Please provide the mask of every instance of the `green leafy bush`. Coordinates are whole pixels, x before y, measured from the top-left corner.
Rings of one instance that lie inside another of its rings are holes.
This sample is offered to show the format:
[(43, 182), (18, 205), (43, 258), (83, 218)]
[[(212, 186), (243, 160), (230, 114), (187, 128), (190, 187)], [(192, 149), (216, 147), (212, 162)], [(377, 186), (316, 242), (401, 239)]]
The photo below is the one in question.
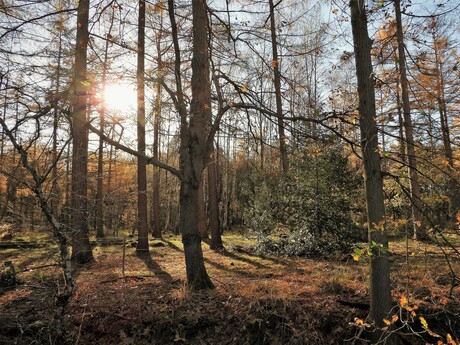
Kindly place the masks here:
[(297, 256), (326, 257), (339, 252), (349, 251), (351, 244), (357, 240), (363, 240), (363, 231), (356, 224), (352, 215), (363, 211), (360, 191), (361, 177), (350, 165), (347, 158), (337, 149), (331, 149), (319, 154), (311, 155), (305, 154), (293, 160), (289, 176), (283, 176), (278, 179), (268, 179), (256, 189), (252, 203), (245, 213), (245, 224), (255, 232), (259, 240), (256, 250), (262, 253), (278, 255)]

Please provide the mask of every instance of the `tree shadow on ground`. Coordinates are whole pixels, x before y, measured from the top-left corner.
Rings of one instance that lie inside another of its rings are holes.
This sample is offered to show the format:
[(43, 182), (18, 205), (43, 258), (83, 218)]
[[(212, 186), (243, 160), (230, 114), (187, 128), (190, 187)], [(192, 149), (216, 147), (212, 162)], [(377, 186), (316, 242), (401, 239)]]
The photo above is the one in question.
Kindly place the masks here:
[(140, 253), (136, 254), (137, 257), (142, 260), (149, 270), (157, 276), (166, 283), (171, 283), (174, 281), (172, 277), (168, 272), (164, 271), (160, 265), (153, 260), (150, 253), (145, 253), (139, 254)]
[[(226, 266), (222, 264), (212, 261), (207, 258), (204, 258), (205, 263), (209, 264), (210, 265), (219, 270), (238, 275), (242, 277), (257, 279), (261, 278), (260, 277), (259, 275), (248, 269), (233, 268), (233, 269)], [(233, 265), (233, 262), (229, 264)]]
[[(236, 268), (232, 269), (224, 265), (213, 261), (207, 258), (204, 258), (205, 263), (210, 265), (219, 270), (224, 271), (235, 274), (245, 277), (254, 278), (258, 278), (260, 277), (249, 270), (247, 270)], [(173, 243), (167, 240), (163, 241), (171, 248), (183, 254), (183, 250)], [(245, 260), (241, 260), (241, 258), (235, 255), (230, 254), (228, 257), (232, 258), (236, 261), (247, 261)], [(269, 267), (261, 265), (264, 267), (258, 267), (259, 268), (265, 268), (269, 269)], [(248, 262), (252, 264), (257, 267), (254, 262)], [(249, 261), (251, 260), (246, 260)]]
[(236, 254), (236, 253), (225, 250), (221, 250), (223, 251), (216, 252), (218, 253), (229, 258), (240, 261), (250, 264), (259, 269), (269, 269), (272, 268), (268, 266), (261, 263), (242, 256)]
[(183, 253), (183, 249), (182, 249), (173, 243), (167, 240), (163, 240), (170, 248), (182, 253)]
[(263, 260), (270, 261), (278, 265), (286, 267), (296, 271), (296, 272), (301, 273), (305, 272), (305, 270), (298, 267), (299, 265), (288, 257), (289, 258), (280, 258), (272, 256), (268, 256), (263, 254), (256, 254), (248, 252), (244, 252), (244, 254), (252, 257), (256, 257)]

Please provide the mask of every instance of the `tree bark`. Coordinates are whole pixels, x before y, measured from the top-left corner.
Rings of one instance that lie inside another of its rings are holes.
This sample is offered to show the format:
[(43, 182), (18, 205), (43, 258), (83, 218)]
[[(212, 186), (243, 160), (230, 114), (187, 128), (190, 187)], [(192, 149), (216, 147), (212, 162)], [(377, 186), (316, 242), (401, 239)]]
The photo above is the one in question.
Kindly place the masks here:
[(86, 78), (87, 60), (87, 48), (89, 35), (88, 30), (89, 6), (89, 0), (80, 0), (77, 11), (77, 39), (75, 51), (75, 66), (74, 89), (72, 121), (72, 131), (73, 139), (71, 184), (72, 188), (71, 198), (72, 250), (72, 259), (78, 263), (84, 263), (92, 261), (93, 257), (88, 235), (88, 231), (87, 186), (87, 159), (88, 141), (86, 125), (86, 110), (88, 82)]
[(401, 87), (401, 94), (403, 106), (404, 129), (405, 131), (408, 169), (408, 173), (410, 181), (410, 192), (412, 209), (414, 232), (414, 238), (417, 239), (423, 240), (428, 238), (422, 215), (422, 202), (420, 196), (420, 188), (417, 167), (417, 162), (413, 132), (413, 126), (410, 111), (409, 88), (407, 77), (406, 68), (405, 48), (402, 25), (400, 4), (400, 0), (394, 0), (394, 4), (396, 17), (396, 32), (398, 44), (398, 57)]
[[(137, 122), (138, 152), (145, 156), (145, 125), (146, 121), (145, 116), (145, 7), (146, 5), (145, 0), (139, 0), (138, 35), (137, 70)], [(148, 223), (147, 202), (146, 159), (143, 157), (138, 157), (137, 174), (138, 194), (137, 192), (138, 221), (137, 219), (138, 241), (136, 251), (138, 253), (149, 253), (148, 236)]]
[(358, 84), (361, 143), (363, 158), (367, 210), (369, 241), (372, 249), (371, 264), (370, 315), (376, 326), (376, 331), (372, 334), (374, 343), (389, 335), (382, 330), (386, 325), (383, 320), (387, 317), (391, 310), (392, 305), (389, 266), (387, 232), (385, 226), (385, 217), (383, 183), (380, 158), (378, 152), (378, 131), (376, 119), (374, 84), (372, 77), (373, 73), (371, 59), (372, 42), (368, 35), (367, 22), (364, 0), (350, 0), (351, 18), (355, 56), (356, 69)]
[(214, 287), (206, 271), (202, 252), (201, 239), (198, 229), (198, 213), (197, 206), (198, 190), (208, 151), (208, 135), (211, 122), (211, 93), (208, 38), (208, 22), (206, 4), (205, 0), (192, 0), (193, 22), (193, 28), (192, 85), (192, 99), (190, 107), (190, 119), (188, 125), (186, 118), (182, 117), (181, 124), (180, 166), (185, 178), (181, 181), (180, 200), (180, 224), (185, 255), (188, 286), (195, 290), (212, 288)]
[(207, 240), (209, 238), (208, 233), (207, 226), (206, 203), (206, 201), (204, 189), (204, 181), (205, 183), (203, 176), (202, 177), (199, 184), (198, 193), (197, 207), (198, 217), (198, 230), (202, 239), (203, 240)]
[(289, 170), (289, 165), (287, 151), (287, 138), (285, 134), (285, 130), (283, 120), (283, 114), (281, 92), (281, 75), (279, 65), (279, 61), (277, 39), (276, 30), (275, 17), (274, 13), (275, 7), (273, 0), (269, 0), (270, 15), (270, 19), (272, 51), (272, 64), (274, 76), (273, 82), (274, 82), (275, 91), (276, 109), (279, 140), (280, 158), (281, 168), (284, 174), (287, 174)]

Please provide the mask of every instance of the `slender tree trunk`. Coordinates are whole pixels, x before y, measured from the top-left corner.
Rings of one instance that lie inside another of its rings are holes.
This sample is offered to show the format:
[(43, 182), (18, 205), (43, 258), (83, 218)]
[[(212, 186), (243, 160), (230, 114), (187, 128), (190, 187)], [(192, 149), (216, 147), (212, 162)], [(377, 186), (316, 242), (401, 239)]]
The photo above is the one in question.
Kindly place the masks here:
[(450, 132), (445, 95), (445, 86), (443, 68), (443, 60), (438, 48), (436, 33), (437, 22), (434, 16), (432, 19), (432, 26), (433, 48), (435, 55), (436, 96), (440, 118), (441, 130), (445, 156), (447, 160), (449, 173), (449, 194), (451, 202), (450, 209), (450, 217), (455, 220), (460, 208), (460, 188), (455, 177), (455, 170), (452, 146), (450, 136)]
[(59, 119), (59, 96), (60, 88), (61, 70), (62, 48), (62, 39), (60, 33), (59, 37), (58, 50), (57, 66), (56, 75), (56, 86), (54, 99), (55, 105), (54, 104), (53, 123), (53, 135), (52, 137), (53, 141), (52, 152), (53, 158), (52, 181), (52, 185), (50, 205), (52, 211), (55, 218), (59, 213), (59, 193), (60, 195), (58, 180), (58, 152), (57, 148), (58, 144), (57, 136)]
[[(104, 141), (102, 137), (99, 137), (98, 158), (97, 183), (96, 202), (96, 238), (105, 238), (104, 229), (103, 189), (103, 167), (104, 147), (103, 145)], [(109, 39), (113, 25), (114, 21), (114, 11), (112, 8), (112, 12), (110, 26), (107, 35), (107, 39), (105, 45), (103, 65), (102, 78), (102, 94), (105, 95), (108, 65), (108, 61)], [(104, 133), (105, 121), (105, 100), (103, 100), (100, 112), (100, 131)]]
[(410, 111), (409, 88), (407, 77), (406, 68), (405, 48), (403, 34), (400, 4), (400, 0), (394, 0), (394, 4), (396, 17), (396, 31), (398, 43), (398, 57), (401, 86), (401, 92), (403, 108), (404, 127), (405, 131), (407, 155), (408, 171), (410, 182), (410, 189), (412, 208), (414, 231), (414, 238), (423, 240), (428, 238), (423, 221), (422, 210), (422, 202), (420, 196), (420, 188), (417, 167), (417, 163), (412, 121)]
[[(144, 69), (145, 59), (145, 8), (146, 4), (145, 0), (139, 0), (138, 35), (137, 70), (137, 125), (138, 147), (138, 151), (145, 156), (145, 125), (146, 121), (145, 114), (145, 73)], [(137, 223), (138, 235), (138, 243), (136, 249), (136, 253), (144, 253), (149, 252), (148, 239), (147, 197), (146, 162), (145, 158), (139, 157), (137, 167), (138, 201), (137, 205), (138, 211), (138, 219)]]
[[(112, 191), (112, 187), (113, 171), (112, 167), (115, 163), (113, 159), (113, 147), (111, 144), (109, 151), (109, 155), (108, 160), (109, 158), (108, 169), (107, 187), (108, 205), (108, 213), (107, 226), (111, 231), (113, 228), (113, 220), (114, 214), (113, 205), (114, 205), (112, 196), (111, 195)], [(114, 135), (114, 131), (112, 128), (111, 133), (112, 139), (113, 141)], [(116, 155), (116, 150), (115, 152), (115, 157)], [(113, 233), (115, 234), (115, 230)]]
[[(156, 84), (156, 94), (154, 110), (154, 127), (153, 150), (153, 157), (155, 160), (159, 160), (159, 135), (161, 111), (161, 95), (162, 89), (160, 80), (163, 74), (163, 70), (161, 56), (161, 34), (162, 30), (160, 29), (157, 34), (157, 52), (158, 56), (157, 61), (157, 72), (159, 81)], [(153, 206), (152, 210), (153, 226), (153, 235), (157, 240), (162, 238), (161, 220), (160, 199), (160, 170), (157, 166), (153, 166)], [(161, 18), (161, 28), (162, 26), (162, 16)]]
[[(3, 82), (4, 83), (5, 85), (4, 90), (4, 102), (2, 112), (2, 118), (4, 122), (6, 119), (6, 114), (8, 107), (8, 85), (9, 81), (7, 73), (3, 74), (5, 75), (1, 75), (0, 84), (0, 86), (3, 86)], [(0, 159), (3, 160), (4, 156), (5, 133), (2, 127), (0, 142)], [(5, 78), (5, 82), (2, 81), (4, 77)]]
[(385, 327), (384, 319), (389, 315), (392, 306), (388, 252), (388, 245), (387, 232), (385, 226), (385, 217), (383, 183), (380, 158), (378, 152), (378, 132), (376, 118), (374, 83), (371, 77), (373, 73), (371, 59), (371, 52), (372, 42), (368, 35), (367, 22), (364, 0), (350, 0), (351, 18), (358, 85), (361, 143), (363, 156), (366, 198), (369, 238), (369, 242), (378, 244), (372, 246), (371, 266), (370, 313), (372, 319), (375, 323), (376, 329), (372, 336), (374, 343), (389, 335), (380, 330)]
[(208, 180), (208, 193), (209, 215), (210, 225), (211, 241), (210, 248), (213, 250), (221, 250), (224, 248), (221, 235), (220, 226), (219, 215), (218, 198), (217, 171), (216, 167), (217, 167), (215, 154), (215, 150), (213, 148), (210, 155), (210, 160), (207, 166)]
[(72, 239), (72, 259), (78, 263), (84, 263), (92, 261), (93, 257), (88, 235), (87, 182), (87, 159), (88, 141), (86, 125), (86, 111), (88, 83), (86, 76), (87, 52), (87, 48), (89, 35), (88, 30), (89, 4), (89, 0), (80, 0), (77, 11), (77, 40), (75, 52), (75, 66), (74, 89), (72, 123), (73, 146), (72, 157), (72, 177), (71, 181), (72, 189), (71, 199), (72, 203), (71, 211)]
[(281, 92), (281, 76), (280, 72), (277, 40), (275, 18), (275, 12), (274, 14), (275, 6), (273, 0), (269, 0), (270, 15), (270, 19), (272, 51), (272, 64), (274, 76), (273, 80), (275, 89), (276, 109), (278, 128), (279, 139), (280, 159), (281, 167), (284, 174), (288, 173), (289, 169), (289, 166), (287, 150), (287, 138), (285, 134), (285, 130), (283, 120), (283, 114)]

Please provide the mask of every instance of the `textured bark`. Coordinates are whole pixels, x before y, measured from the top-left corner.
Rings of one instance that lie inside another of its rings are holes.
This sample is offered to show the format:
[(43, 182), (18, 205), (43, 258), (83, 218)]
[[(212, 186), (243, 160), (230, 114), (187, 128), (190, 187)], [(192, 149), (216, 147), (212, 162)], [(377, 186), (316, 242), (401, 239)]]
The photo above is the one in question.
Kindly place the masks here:
[(88, 235), (88, 231), (87, 188), (87, 159), (88, 141), (86, 125), (86, 115), (87, 93), (88, 83), (86, 79), (87, 60), (88, 30), (89, 0), (80, 0), (77, 12), (77, 39), (75, 53), (75, 66), (74, 89), (72, 121), (73, 151), (72, 149), (71, 203), (72, 259), (78, 263), (84, 263), (92, 261), (93, 257)]
[[(139, 0), (138, 35), (137, 70), (137, 126), (138, 152), (145, 156), (145, 125), (146, 121), (145, 116), (145, 32), (145, 0)], [(145, 157), (138, 157), (137, 172), (137, 176), (138, 192), (137, 196), (138, 202), (137, 206), (138, 210), (137, 231), (138, 229), (138, 240), (136, 252), (141, 253), (145, 253), (149, 251), (148, 240), (148, 225), (147, 202), (147, 184), (146, 161)]]
[(414, 232), (414, 238), (419, 239), (425, 239), (428, 237), (425, 226), (423, 222), (422, 209), (422, 203), (420, 197), (420, 188), (417, 167), (417, 162), (413, 132), (413, 126), (410, 111), (409, 88), (407, 77), (406, 68), (405, 48), (401, 18), (400, 0), (394, 0), (394, 4), (396, 17), (396, 32), (398, 44), (398, 55), (399, 71), (401, 86), (401, 93), (403, 108), (403, 114), (406, 143), (408, 171), (410, 182), (410, 193), (411, 197)]
[(197, 207), (198, 217), (198, 230), (202, 239), (204, 240), (208, 239), (207, 221), (206, 208), (206, 204), (204, 188), (204, 178), (202, 177), (199, 184), (198, 193)]
[(280, 162), (283, 173), (288, 173), (289, 169), (289, 165), (288, 160), (286, 138), (284, 124), (282, 119), (283, 115), (281, 92), (281, 76), (279, 66), (279, 60), (277, 44), (277, 40), (275, 18), (274, 13), (275, 7), (273, 0), (269, 0), (270, 16), (270, 20), (272, 51), (272, 64), (274, 76), (273, 80), (275, 89), (276, 109), (279, 139), (280, 158)]
[[(180, 76), (180, 57), (174, 18), (171, 19), (176, 57), (176, 84), (178, 92), (179, 108), (181, 119), (180, 135), (181, 139), (180, 150), (180, 167), (183, 174), (180, 190), (180, 225), (184, 247), (186, 266), (187, 281), (190, 288), (195, 290), (212, 288), (214, 287), (206, 271), (201, 245), (201, 239), (198, 229), (198, 191), (208, 149), (208, 140), (207, 135), (211, 121), (211, 94), (208, 42), (208, 20), (205, 0), (192, 0), (193, 26), (192, 87), (192, 98), (188, 121), (184, 106)], [(174, 7), (173, 1), (169, 0), (170, 18)]]
[(372, 247), (371, 265), (370, 314), (377, 328), (373, 335), (375, 342), (388, 335), (379, 330), (386, 326), (383, 320), (387, 317), (391, 310), (391, 292), (388, 253), (388, 241), (385, 226), (385, 217), (383, 184), (378, 146), (378, 134), (376, 118), (375, 98), (372, 66), (371, 59), (371, 52), (372, 42), (368, 36), (367, 21), (367, 16), (365, 11), (364, 0), (350, 0), (351, 15), (357, 78), (358, 84), (361, 142), (363, 158), (369, 238), (369, 242), (375, 241), (378, 245)]

